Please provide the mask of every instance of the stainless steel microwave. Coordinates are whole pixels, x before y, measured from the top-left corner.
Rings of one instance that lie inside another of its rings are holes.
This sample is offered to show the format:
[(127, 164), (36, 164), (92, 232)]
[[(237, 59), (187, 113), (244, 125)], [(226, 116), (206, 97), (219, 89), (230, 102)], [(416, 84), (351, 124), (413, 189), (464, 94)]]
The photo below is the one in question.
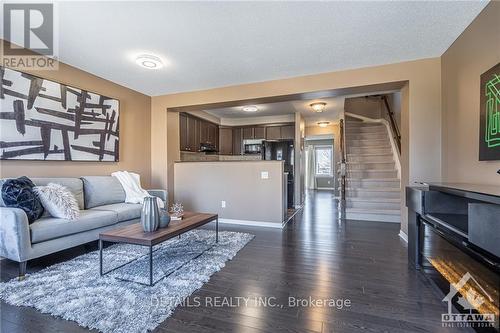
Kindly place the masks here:
[(262, 140), (244, 140), (243, 145), (244, 143), (244, 153), (247, 154), (261, 154), (262, 148)]

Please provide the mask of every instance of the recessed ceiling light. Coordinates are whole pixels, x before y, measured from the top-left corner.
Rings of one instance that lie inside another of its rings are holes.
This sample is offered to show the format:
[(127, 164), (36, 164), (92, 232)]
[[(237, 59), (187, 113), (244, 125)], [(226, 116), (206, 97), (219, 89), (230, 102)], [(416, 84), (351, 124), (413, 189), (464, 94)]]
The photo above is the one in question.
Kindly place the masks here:
[(160, 58), (152, 55), (143, 54), (143, 55), (138, 56), (136, 59), (136, 63), (140, 66), (144, 68), (151, 69), (158, 69), (164, 66)]
[(324, 111), (326, 104), (325, 102), (317, 102), (310, 104), (310, 106), (314, 111), (319, 113)]
[(331, 123), (327, 121), (321, 121), (323, 122), (319, 122), (317, 123), (319, 127), (326, 127)]
[(258, 107), (256, 106), (244, 106), (242, 109), (243, 111), (248, 112), (254, 112), (258, 111)]

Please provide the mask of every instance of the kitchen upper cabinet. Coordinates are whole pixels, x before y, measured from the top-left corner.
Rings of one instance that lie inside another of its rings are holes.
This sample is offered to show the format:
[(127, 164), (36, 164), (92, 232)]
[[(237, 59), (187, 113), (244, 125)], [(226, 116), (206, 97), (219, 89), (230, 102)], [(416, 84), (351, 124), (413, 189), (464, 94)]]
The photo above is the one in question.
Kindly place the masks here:
[(244, 127), (243, 130), (243, 140), (254, 139), (266, 139), (265, 132), (265, 127), (261, 126), (256, 126), (254, 127)]
[(199, 123), (197, 119), (193, 117), (188, 117), (187, 120), (187, 150), (190, 151), (198, 151), (199, 147)]
[(266, 128), (266, 139), (269, 140), (277, 140), (281, 139), (281, 126), (271, 126)]
[(264, 127), (254, 127), (253, 131), (254, 133), (254, 139), (262, 139), (262, 140), (266, 139), (266, 128)]
[(208, 123), (203, 121), (201, 121), (200, 124), (200, 143), (207, 143), (208, 141)]
[(291, 125), (286, 125), (288, 126), (281, 126), (281, 138), (283, 139), (294, 140), (295, 138), (295, 126)]
[(293, 125), (286, 125), (282, 126), (270, 126), (266, 127), (265, 131), (265, 135), (267, 140), (294, 140), (295, 138), (295, 126)]
[(181, 113), (179, 116), (180, 144), (180, 151), (186, 151), (195, 152), (199, 151), (201, 143), (209, 143), (214, 145), (216, 149), (218, 148), (219, 138), (219, 132), (218, 125), (197, 117), (185, 113)]
[(214, 124), (210, 123), (207, 123), (207, 139), (206, 143), (212, 144), (216, 146), (217, 146), (218, 140), (218, 126)]
[(243, 139), (245, 140), (250, 139), (254, 139), (254, 128), (252, 127), (244, 127), (243, 130)]
[(243, 138), (243, 129), (241, 128), (233, 128), (233, 149), (232, 151), (233, 155), (241, 155), (243, 151), (242, 152)]
[(180, 129), (179, 127), (180, 133), (180, 150), (183, 151), (188, 151), (188, 129), (187, 131), (188, 118), (187, 116), (181, 113), (179, 116), (180, 122)]
[(234, 129), (225, 127), (226, 128), (220, 128), (219, 131), (219, 153), (225, 155), (231, 155), (233, 152), (233, 130)]

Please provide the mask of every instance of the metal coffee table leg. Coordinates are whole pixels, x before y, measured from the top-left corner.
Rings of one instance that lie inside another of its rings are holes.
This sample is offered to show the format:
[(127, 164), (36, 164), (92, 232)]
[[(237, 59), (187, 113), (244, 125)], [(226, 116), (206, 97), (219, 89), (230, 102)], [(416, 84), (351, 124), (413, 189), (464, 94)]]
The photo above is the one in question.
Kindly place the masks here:
[(103, 274), (103, 241), (101, 240), (99, 240), (99, 252), (100, 270), (100, 276), (104, 275)]
[(219, 230), (218, 223), (218, 217), (216, 220), (216, 243), (218, 243), (218, 228)]
[(151, 246), (149, 246), (149, 257), (150, 281), (150, 286), (153, 286), (153, 247)]

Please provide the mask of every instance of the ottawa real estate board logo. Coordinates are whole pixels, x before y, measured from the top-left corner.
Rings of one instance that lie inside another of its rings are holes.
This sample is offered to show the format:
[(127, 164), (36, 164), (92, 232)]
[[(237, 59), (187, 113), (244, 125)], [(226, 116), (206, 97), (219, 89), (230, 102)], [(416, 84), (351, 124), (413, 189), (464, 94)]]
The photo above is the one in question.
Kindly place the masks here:
[[(442, 302), (447, 302), (448, 308), (447, 313), (442, 314), (442, 327), (467, 327), (478, 328), (495, 327), (495, 314), (491, 309), (499, 309), (494, 305), (494, 301), (473, 276), (468, 271), (456, 284), (450, 283), (450, 292), (443, 298)], [(452, 300), (458, 296), (457, 303), (464, 311), (460, 313), (454, 311)]]
[(3, 25), (4, 39), (7, 43), (1, 43), (1, 66), (15, 69), (24, 70), (34, 69), (39, 70), (52, 70), (57, 69), (58, 63), (56, 60), (57, 50), (57, 45), (55, 37), (54, 3), (3, 3)]

